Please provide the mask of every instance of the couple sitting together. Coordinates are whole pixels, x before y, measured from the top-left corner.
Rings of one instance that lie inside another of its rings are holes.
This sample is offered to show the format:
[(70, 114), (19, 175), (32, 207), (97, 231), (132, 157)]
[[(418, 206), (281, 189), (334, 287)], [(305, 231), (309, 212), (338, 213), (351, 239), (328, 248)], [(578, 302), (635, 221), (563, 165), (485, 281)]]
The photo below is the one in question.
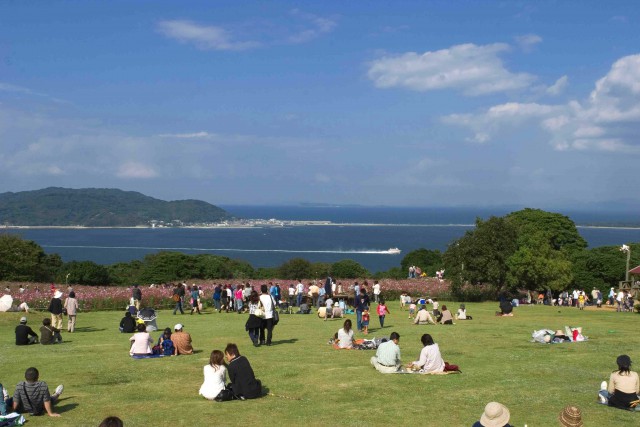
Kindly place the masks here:
[[(418, 325), (431, 324), (436, 324), (436, 323), (430, 313), (426, 310), (426, 306), (422, 305), (420, 310), (417, 313), (414, 319), (413, 323)], [(449, 309), (448, 311), (446, 304), (442, 306), (442, 311), (437, 311), (437, 315), (436, 319), (438, 323), (442, 324), (449, 325), (453, 324), (453, 317)]]
[[(237, 345), (231, 343), (226, 346), (224, 352), (217, 350), (212, 351), (210, 357), (209, 364), (204, 366), (204, 381), (198, 393), (209, 400), (214, 400), (219, 402), (237, 399), (237, 400), (254, 399), (262, 396), (262, 385), (260, 380), (256, 378), (249, 362), (246, 357), (240, 355)], [(228, 372), (230, 381), (229, 385), (225, 385), (227, 372)], [(228, 363), (225, 363), (225, 357)]]
[[(445, 371), (447, 365), (442, 358), (439, 347), (430, 334), (422, 334), (421, 341), (423, 348), (420, 353), (418, 360), (408, 364), (406, 368), (411, 371), (417, 371), (421, 373), (439, 373)], [(398, 345), (400, 336), (396, 331), (390, 334), (390, 341), (380, 344), (375, 356), (371, 358), (371, 363), (380, 373), (396, 373), (402, 371), (400, 349)]]

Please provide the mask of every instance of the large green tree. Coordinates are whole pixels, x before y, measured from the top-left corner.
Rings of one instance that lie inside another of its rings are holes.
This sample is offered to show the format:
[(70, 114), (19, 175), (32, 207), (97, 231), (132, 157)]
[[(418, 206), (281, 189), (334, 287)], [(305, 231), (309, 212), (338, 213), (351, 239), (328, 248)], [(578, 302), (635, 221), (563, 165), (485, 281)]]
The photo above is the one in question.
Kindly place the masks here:
[(508, 214), (505, 218), (516, 227), (519, 236), (533, 235), (543, 233), (553, 250), (564, 250), (570, 252), (582, 250), (587, 247), (587, 243), (578, 232), (574, 222), (568, 217), (558, 213), (547, 212), (539, 209), (526, 208), (522, 210)]
[(108, 268), (91, 261), (72, 261), (63, 265), (58, 274), (57, 278), (59, 282), (66, 282), (87, 285), (107, 285), (111, 284), (111, 280)]
[(0, 237), (0, 280), (13, 281), (52, 281), (61, 263), (60, 257), (56, 255), (47, 255), (39, 245), (32, 241), (23, 239), (19, 236), (11, 234), (2, 234)]
[(334, 278), (343, 279), (348, 279), (364, 277), (368, 277), (368, 271), (364, 267), (354, 260), (346, 259), (337, 262), (333, 264), (331, 269), (331, 273)]

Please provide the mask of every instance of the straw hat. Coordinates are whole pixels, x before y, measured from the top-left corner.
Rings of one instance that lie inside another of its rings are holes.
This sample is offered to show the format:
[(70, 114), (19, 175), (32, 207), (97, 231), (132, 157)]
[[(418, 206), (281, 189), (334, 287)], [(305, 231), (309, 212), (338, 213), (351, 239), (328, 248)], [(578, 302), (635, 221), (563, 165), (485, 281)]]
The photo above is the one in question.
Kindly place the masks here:
[(63, 292), (57, 291), (54, 294), (54, 298), (61, 298), (63, 294), (61, 293)]
[(485, 406), (485, 410), (480, 419), (480, 421), (483, 427), (502, 427), (506, 425), (509, 421), (510, 417), (510, 413), (508, 409), (503, 405), (497, 402), (490, 402)]
[(558, 419), (559, 419), (561, 425), (567, 427), (582, 427), (583, 425), (580, 409), (574, 406), (569, 405), (564, 408), (559, 415)]
[(565, 332), (564, 332), (561, 330), (556, 330), (555, 335), (556, 336), (565, 336)]

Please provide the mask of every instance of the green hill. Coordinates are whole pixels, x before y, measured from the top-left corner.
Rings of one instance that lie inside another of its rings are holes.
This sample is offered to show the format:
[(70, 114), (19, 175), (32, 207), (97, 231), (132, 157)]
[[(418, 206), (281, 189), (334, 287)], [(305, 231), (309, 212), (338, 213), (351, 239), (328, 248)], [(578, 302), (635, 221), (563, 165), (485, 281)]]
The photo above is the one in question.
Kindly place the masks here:
[(231, 215), (221, 208), (199, 200), (164, 201), (147, 196), (137, 192), (114, 189), (72, 189), (52, 187), (45, 189), (12, 193), (14, 192), (0, 193), (0, 224), (15, 226), (62, 226), (119, 227), (149, 225), (152, 220), (168, 222), (178, 221), (185, 225), (199, 223), (210, 223), (230, 219)]

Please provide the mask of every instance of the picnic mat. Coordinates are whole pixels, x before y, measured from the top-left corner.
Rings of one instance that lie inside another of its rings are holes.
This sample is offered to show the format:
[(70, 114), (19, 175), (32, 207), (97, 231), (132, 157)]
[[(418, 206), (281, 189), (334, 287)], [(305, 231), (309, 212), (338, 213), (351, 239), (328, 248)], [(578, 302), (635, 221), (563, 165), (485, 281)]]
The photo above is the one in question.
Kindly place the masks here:
[(165, 357), (165, 355), (161, 354), (153, 355), (155, 354), (151, 354), (149, 355), (131, 355), (132, 358), (137, 359), (143, 359), (158, 358)]

